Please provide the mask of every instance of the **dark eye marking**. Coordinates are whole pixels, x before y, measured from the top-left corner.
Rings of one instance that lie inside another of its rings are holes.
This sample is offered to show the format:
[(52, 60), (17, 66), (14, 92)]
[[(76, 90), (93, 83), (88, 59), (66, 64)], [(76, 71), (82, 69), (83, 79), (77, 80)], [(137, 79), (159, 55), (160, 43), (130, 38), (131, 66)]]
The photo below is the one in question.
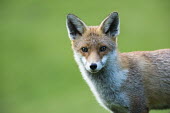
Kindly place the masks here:
[(82, 52), (88, 52), (88, 48), (87, 47), (83, 47), (81, 48)]
[(105, 46), (103, 46), (99, 48), (99, 51), (102, 52), (106, 51), (107, 47)]

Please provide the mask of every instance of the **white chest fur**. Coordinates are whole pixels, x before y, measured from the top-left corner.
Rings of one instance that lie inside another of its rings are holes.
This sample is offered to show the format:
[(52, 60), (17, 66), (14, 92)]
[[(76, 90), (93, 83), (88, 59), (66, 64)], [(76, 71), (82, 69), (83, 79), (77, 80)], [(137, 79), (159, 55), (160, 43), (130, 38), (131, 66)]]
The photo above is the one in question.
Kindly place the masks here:
[(111, 108), (116, 106), (117, 107), (128, 107), (128, 98), (126, 94), (126, 93), (121, 87), (124, 81), (125, 79), (126, 81), (126, 74), (125, 76), (126, 71), (118, 72), (111, 72), (113, 71), (105, 72), (103, 69), (100, 73), (96, 74), (91, 74), (87, 72), (82, 73), (85, 79), (90, 87), (91, 90), (94, 94), (99, 103), (106, 108), (112, 109)]

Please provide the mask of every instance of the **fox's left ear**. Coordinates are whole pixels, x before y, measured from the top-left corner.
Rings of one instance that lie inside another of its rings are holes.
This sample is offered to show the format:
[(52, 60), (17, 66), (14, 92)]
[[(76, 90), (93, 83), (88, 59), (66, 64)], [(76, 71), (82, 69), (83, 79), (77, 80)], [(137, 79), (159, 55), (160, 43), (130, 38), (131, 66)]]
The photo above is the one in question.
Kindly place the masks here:
[(69, 36), (71, 40), (73, 40), (77, 38), (83, 34), (86, 30), (87, 28), (85, 23), (76, 16), (72, 14), (68, 14), (67, 17), (66, 23)]
[(119, 24), (119, 17), (117, 12), (115, 12), (111, 13), (100, 25), (100, 28), (104, 34), (105, 34), (111, 37), (117, 37), (115, 36), (119, 35), (120, 31)]

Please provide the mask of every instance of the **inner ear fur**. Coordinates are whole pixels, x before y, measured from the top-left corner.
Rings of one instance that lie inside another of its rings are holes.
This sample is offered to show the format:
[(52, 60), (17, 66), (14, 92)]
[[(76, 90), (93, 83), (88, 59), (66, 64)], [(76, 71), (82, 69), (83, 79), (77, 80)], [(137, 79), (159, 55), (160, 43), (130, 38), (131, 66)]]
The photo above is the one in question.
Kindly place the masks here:
[(86, 28), (87, 28), (85, 23), (76, 16), (72, 14), (68, 14), (67, 16), (67, 20), (66, 25), (67, 23), (67, 28), (69, 36), (72, 40), (77, 38), (77, 37), (82, 35), (86, 30)]

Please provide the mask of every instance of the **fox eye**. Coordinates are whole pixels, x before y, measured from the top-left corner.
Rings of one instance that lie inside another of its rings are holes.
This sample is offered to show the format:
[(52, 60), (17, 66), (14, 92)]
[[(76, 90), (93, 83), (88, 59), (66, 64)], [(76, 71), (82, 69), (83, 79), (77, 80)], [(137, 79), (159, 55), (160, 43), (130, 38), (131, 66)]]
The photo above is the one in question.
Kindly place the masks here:
[(83, 47), (80, 49), (84, 52), (88, 52), (88, 48), (87, 47)]
[(101, 46), (103, 47), (100, 47), (99, 51), (102, 52), (106, 50), (108, 48), (105, 46)]

